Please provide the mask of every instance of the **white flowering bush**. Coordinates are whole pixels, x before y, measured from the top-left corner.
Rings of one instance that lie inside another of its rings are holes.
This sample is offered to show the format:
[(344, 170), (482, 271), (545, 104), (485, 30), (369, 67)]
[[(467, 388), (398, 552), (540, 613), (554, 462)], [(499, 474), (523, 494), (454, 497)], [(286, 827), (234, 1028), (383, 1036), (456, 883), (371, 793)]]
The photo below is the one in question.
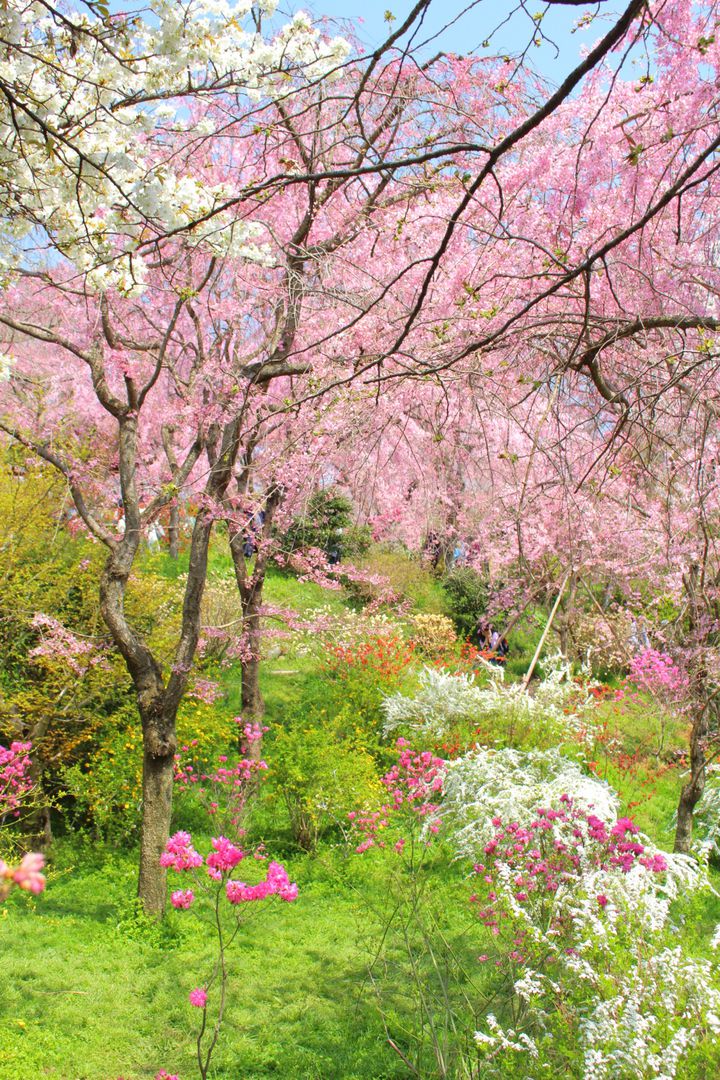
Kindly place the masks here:
[(401, 728), (434, 737), (443, 736), (455, 725), (466, 721), (483, 722), (497, 734), (498, 742), (556, 743), (570, 737), (592, 742), (592, 710), (596, 701), (573, 677), (571, 665), (558, 655), (545, 660), (546, 676), (529, 690), (520, 683), (508, 683), (502, 666), (480, 661), (486, 681), (480, 686), (475, 676), (444, 672), (428, 668), (421, 673), (419, 690), (411, 697), (398, 693), (388, 698), (383, 706), (386, 734)]
[(411, 697), (398, 692), (386, 698), (382, 704), (385, 734), (389, 734), (399, 728), (410, 730), (434, 737), (444, 736), (455, 725), (481, 715), (483, 705), (483, 689), (477, 686), (474, 675), (454, 674), (425, 666), (419, 676), (419, 690)]
[[(506, 1024), (494, 1010), (474, 1037), (484, 1061), (482, 1076), (513, 1077), (529, 1067), (548, 1068), (572, 1062), (573, 1074), (588, 1080), (679, 1076), (680, 1062), (719, 1025), (720, 980), (714, 964), (686, 957), (672, 938), (677, 936), (672, 904), (709, 884), (703, 866), (688, 856), (660, 852), (627, 817), (617, 817), (618, 798), (607, 785), (585, 774), (557, 751), (484, 750), (467, 755), (447, 768), (441, 814), (455, 851), (473, 857), (474, 906), (479, 919), (492, 935), (503, 980), (512, 984), (510, 997), (504, 992)], [(578, 1047), (583, 1052), (582, 1072), (575, 1072)]]
[(475, 1033), (475, 1041), (483, 1059), (482, 1077), (536, 1076), (534, 1070), (550, 1071), (553, 1047), (562, 1054), (562, 1033), (556, 1021), (562, 1014), (566, 1028), (573, 1028), (564, 1056), (571, 1068), (561, 1074), (584, 1080), (668, 1080), (692, 1076), (698, 1080), (709, 1076), (700, 1043), (712, 1043), (720, 1033), (720, 982), (717, 965), (707, 960), (688, 958), (679, 946), (639, 951), (636, 961), (626, 973), (618, 973), (616, 968), (594, 971), (594, 991), (583, 997), (563, 979), (551, 978), (538, 972), (527, 971), (514, 982), (518, 1018), (526, 1018), (531, 1011), (538, 1023), (533, 1037), (516, 1027), (504, 1027), (491, 1012), (485, 1019), (484, 1029)]
[(478, 748), (449, 763), (445, 779), (441, 812), (445, 832), (456, 854), (475, 859), (493, 835), (493, 817), (526, 825), (532, 819), (537, 807), (555, 806), (562, 795), (568, 795), (576, 804), (592, 811), (605, 821), (616, 819), (619, 804), (617, 795), (607, 783), (586, 773), (579, 765), (565, 756), (556, 748), (548, 750), (529, 750)]
[(488, 683), (483, 689), (479, 716), (492, 720), (502, 741), (513, 743), (556, 743), (568, 738), (583, 737), (587, 742), (592, 742), (592, 712), (596, 700), (574, 679), (571, 663), (558, 654), (543, 660), (545, 677), (527, 689), (520, 683), (507, 683), (503, 667), (487, 663)]
[(689, 1051), (706, 1036), (717, 1037), (720, 1033), (720, 983), (717, 966), (709, 961), (685, 957), (680, 946), (640, 956), (636, 965), (620, 980), (609, 986), (602, 986), (595, 1005), (580, 1025), (583, 1060), (583, 1080), (643, 1080), (657, 1077), (666, 1080), (687, 1074), (679, 1070)]

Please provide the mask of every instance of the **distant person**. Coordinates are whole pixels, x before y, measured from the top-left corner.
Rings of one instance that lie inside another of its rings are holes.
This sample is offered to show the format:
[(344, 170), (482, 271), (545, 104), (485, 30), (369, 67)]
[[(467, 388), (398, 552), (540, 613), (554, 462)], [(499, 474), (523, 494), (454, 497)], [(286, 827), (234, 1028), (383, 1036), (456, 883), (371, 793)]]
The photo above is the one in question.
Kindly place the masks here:
[(478, 647), (481, 652), (489, 651), (491, 647), (491, 629), (490, 625), (486, 619), (480, 619), (477, 624), (476, 631), (476, 635), (478, 643)]
[(467, 553), (464, 543), (458, 541), (453, 550), (453, 555), (452, 557), (453, 565), (461, 564), (465, 562)]

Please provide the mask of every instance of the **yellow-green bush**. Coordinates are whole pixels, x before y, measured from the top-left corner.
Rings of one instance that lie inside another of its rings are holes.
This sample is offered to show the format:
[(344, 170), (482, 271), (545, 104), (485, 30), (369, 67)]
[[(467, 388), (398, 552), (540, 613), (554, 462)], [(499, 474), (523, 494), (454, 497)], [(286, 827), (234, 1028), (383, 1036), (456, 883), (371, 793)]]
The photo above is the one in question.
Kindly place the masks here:
[[(73, 801), (73, 812), (77, 820), (85, 823), (93, 835), (108, 840), (128, 840), (139, 830), (141, 815), (143, 757), (141, 729), (133, 701), (129, 699), (127, 708), (118, 716), (116, 725), (106, 727), (101, 734), (99, 745), (86, 759), (65, 769), (62, 778), (65, 790)], [(189, 748), (182, 755), (185, 763), (191, 762), (198, 775), (205, 773), (215, 764), (218, 751), (229, 747), (236, 736), (234, 721), (218, 707), (186, 698), (181, 705), (177, 725), (178, 745), (180, 749)]]
[(457, 636), (452, 622), (446, 615), (429, 613), (416, 615), (412, 621), (411, 635), (418, 655), (431, 660), (443, 658), (451, 651), (457, 642)]
[(285, 802), (294, 841), (305, 850), (312, 850), (323, 832), (334, 825), (346, 824), (349, 811), (369, 808), (377, 803), (381, 785), (373, 756), (349, 740), (341, 737), (334, 725), (298, 720), (289, 727), (278, 732), (269, 751), (270, 783), (273, 790)]

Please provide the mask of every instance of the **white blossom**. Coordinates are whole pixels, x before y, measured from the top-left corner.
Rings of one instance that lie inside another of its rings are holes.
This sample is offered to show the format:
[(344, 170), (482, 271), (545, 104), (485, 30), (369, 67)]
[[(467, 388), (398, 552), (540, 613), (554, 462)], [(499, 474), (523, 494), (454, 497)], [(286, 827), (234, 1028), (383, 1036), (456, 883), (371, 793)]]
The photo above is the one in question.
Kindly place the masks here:
[[(9, 0), (0, 7), (0, 33), (5, 44), (0, 62), (0, 191), (4, 208), (0, 221), (0, 274), (7, 274), (24, 261), (30, 237), (42, 236), (98, 289), (113, 285), (128, 294), (142, 289), (145, 275), (141, 245), (143, 238), (186, 230), (193, 242), (249, 260), (268, 261), (268, 253), (256, 224), (236, 221), (223, 209), (230, 191), (184, 174), (175, 154), (163, 162), (161, 144), (145, 137), (156, 130), (180, 132), (194, 138), (213, 134), (214, 123), (204, 116), (199, 131), (188, 101), (233, 93), (251, 102), (287, 95), (295, 85), (289, 71), (301, 72), (305, 82), (331, 76), (350, 48), (342, 39), (324, 40), (304, 13), (298, 13), (272, 37), (262, 37), (249, 17), (250, 0), (152, 0), (147, 19), (138, 14), (106, 21), (85, 10), (70, 10), (65, 21), (54, 18), (52, 10), (34, 0)], [(258, 7), (270, 14), (275, 8), (274, 0), (266, 0)]]

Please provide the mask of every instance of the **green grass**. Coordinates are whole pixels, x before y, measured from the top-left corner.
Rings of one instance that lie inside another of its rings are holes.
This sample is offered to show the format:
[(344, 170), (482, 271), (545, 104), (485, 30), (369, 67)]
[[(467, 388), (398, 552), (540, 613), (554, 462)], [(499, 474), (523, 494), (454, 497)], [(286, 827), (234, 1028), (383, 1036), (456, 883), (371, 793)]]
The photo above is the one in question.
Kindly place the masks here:
[[(8, 904), (0, 921), (3, 973), (0, 988), (0, 1075), (3, 1080), (29, 1080), (40, 1075), (65, 1080), (146, 1080), (163, 1067), (184, 1077), (194, 1076), (192, 1031), (199, 1014), (186, 1002), (189, 990), (202, 983), (212, 963), (203, 925), (192, 911), (171, 913), (162, 932), (137, 914), (128, 898), (133, 894), (135, 865), (132, 855), (74, 863), (72, 848), (61, 846), (56, 852), (47, 892), (34, 902), (20, 896)], [(363, 988), (366, 959), (358, 943), (359, 906), (351, 891), (343, 896), (329, 876), (318, 875), (316, 865), (304, 873), (305, 858), (290, 867), (300, 882), (302, 900), (295, 904), (273, 904), (247, 923), (230, 963), (233, 972), (231, 1001), (213, 1075), (220, 1080), (284, 1077), (392, 1078), (404, 1075), (396, 1056), (384, 1045), (379, 1018)]]

